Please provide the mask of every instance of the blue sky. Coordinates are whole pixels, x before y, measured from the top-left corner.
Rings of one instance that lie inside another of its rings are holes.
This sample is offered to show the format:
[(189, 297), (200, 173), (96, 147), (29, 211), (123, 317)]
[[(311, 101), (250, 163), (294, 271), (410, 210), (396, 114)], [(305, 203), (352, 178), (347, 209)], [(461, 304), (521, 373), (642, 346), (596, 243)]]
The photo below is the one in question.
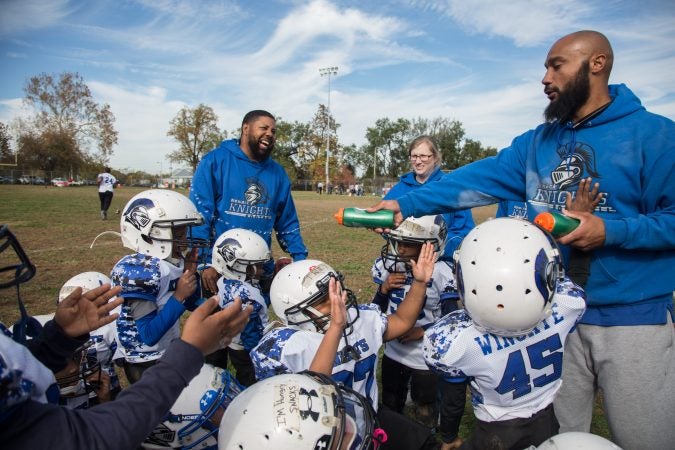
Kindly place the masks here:
[(236, 130), (244, 114), (251, 109), (266, 109), (288, 121), (310, 121), (319, 104), (328, 102), (328, 78), (319, 76), (319, 67), (338, 66), (338, 74), (331, 79), (331, 111), (341, 127), (338, 132), (342, 144), (364, 144), (365, 129), (379, 118), (448, 117), (462, 122), (469, 137), (498, 148), (508, 145), (514, 136), (539, 124), (547, 102), (541, 83), (545, 55), (555, 39), (578, 29), (595, 29), (606, 34), (614, 47), (615, 63), (610, 83), (626, 83), (650, 110), (675, 119), (675, 1), (570, 0), (563, 2), (523, 0), (294, 1), (102, 0), (80, 1), (56, 0), (0, 0), (0, 121), (7, 123), (14, 117), (28, 113), (21, 103), (26, 79), (40, 73), (80, 72), (98, 102), (111, 104), (120, 138), (110, 162), (115, 169), (140, 169), (155, 173), (169, 165), (166, 155), (177, 147), (166, 134), (169, 122), (182, 106), (210, 105), (217, 112), (221, 129)]

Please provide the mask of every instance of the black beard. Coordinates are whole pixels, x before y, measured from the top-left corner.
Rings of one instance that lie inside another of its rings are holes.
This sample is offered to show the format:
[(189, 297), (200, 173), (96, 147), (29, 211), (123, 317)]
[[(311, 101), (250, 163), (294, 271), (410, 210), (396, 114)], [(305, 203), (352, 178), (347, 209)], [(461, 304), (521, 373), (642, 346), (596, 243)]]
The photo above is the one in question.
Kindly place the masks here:
[(260, 141), (263, 137), (257, 138), (251, 130), (248, 135), (248, 144), (251, 151), (262, 159), (269, 157), (274, 149), (275, 143), (273, 139), (270, 139), (270, 144), (268, 148), (264, 150), (260, 147)]
[(589, 75), (590, 71), (588, 63), (583, 63), (577, 73), (576, 77), (565, 85), (563, 90), (558, 92), (558, 98), (550, 103), (545, 110), (544, 115), (546, 122), (553, 122), (557, 120), (561, 123), (566, 123), (572, 119), (576, 113), (587, 101), (590, 95), (590, 82)]

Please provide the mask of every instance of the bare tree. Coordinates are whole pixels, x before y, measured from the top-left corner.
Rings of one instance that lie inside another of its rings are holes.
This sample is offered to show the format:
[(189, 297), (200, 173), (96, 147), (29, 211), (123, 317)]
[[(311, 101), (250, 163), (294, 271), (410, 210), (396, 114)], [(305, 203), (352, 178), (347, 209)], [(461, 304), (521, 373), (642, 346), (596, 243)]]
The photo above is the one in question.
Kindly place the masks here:
[(8, 126), (1, 122), (0, 123), (0, 164), (10, 164), (14, 162), (14, 156), (11, 149), (10, 142), (10, 137), (9, 130)]
[(33, 124), (39, 135), (48, 134), (52, 136), (61, 136), (63, 142), (70, 141), (78, 147), (72, 151), (81, 151), (87, 148), (89, 143), (95, 143), (98, 148), (98, 158), (104, 163), (113, 152), (113, 147), (117, 142), (118, 133), (114, 128), (115, 118), (108, 104), (99, 105), (94, 100), (89, 88), (78, 73), (65, 72), (57, 76), (44, 73), (29, 79), (24, 87), (25, 97), (25, 103), (37, 109), (37, 114), (33, 120)]
[(225, 131), (221, 133), (217, 126), (218, 117), (211, 107), (201, 104), (195, 108), (183, 107), (171, 121), (167, 135), (173, 137), (179, 144), (180, 148), (169, 154), (169, 159), (174, 162), (183, 162), (189, 165), (194, 172), (201, 158), (209, 151), (217, 146), (228, 135)]

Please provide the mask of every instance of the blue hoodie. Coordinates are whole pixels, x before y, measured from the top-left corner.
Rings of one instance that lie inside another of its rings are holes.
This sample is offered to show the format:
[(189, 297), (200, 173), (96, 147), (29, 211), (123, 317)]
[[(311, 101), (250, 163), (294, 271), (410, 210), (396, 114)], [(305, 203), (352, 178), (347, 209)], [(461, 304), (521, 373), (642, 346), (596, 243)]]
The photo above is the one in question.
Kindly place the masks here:
[[(472, 216), (471, 211), (468, 209), (455, 211), (443, 214), (445, 220), (448, 227), (448, 232), (447, 241), (442, 258), (444, 260), (452, 261), (454, 251), (458, 247), (462, 240), (475, 225)], [(384, 196), (384, 200), (396, 199), (409, 192), (425, 185), (424, 183), (420, 183), (416, 180), (414, 172), (409, 172), (400, 177), (400, 181), (390, 189), (388, 193)], [(425, 183), (427, 183), (443, 178), (443, 173), (440, 168), (436, 168), (429, 176)]]
[[(300, 227), (294, 203), (291, 194), (291, 182), (282, 166), (270, 158), (260, 162), (250, 160), (239, 146), (236, 139), (223, 141), (221, 145), (204, 156), (197, 168), (191, 187), (190, 198), (204, 218), (206, 224), (195, 228), (193, 234), (197, 237), (213, 240), (229, 229), (236, 228), (244, 228), (257, 233), (271, 246), (272, 231), (276, 229), (278, 241), (283, 251), (288, 252), (295, 261), (304, 260), (307, 255), (307, 250), (300, 234)], [(206, 260), (210, 262), (211, 249), (204, 249)]]
[(672, 293), (675, 288), (675, 143), (675, 124), (667, 118), (647, 112), (638, 99), (624, 84), (609, 86), (612, 102), (604, 111), (573, 129), (572, 124), (546, 123), (515, 138), (510, 147), (501, 150), (497, 156), (475, 162), (444, 176), (441, 180), (416, 190), (398, 199), (403, 216), (419, 216), (490, 204), (505, 200), (528, 200), (528, 217), (531, 221), (540, 211), (563, 209), (567, 190), (574, 193), (581, 178), (589, 177), (598, 182), (605, 197), (594, 213), (603, 219), (606, 230), (605, 244), (592, 252), (591, 274), (586, 286), (588, 307), (581, 322), (604, 326), (658, 324), (665, 323), (668, 310), (673, 311)]

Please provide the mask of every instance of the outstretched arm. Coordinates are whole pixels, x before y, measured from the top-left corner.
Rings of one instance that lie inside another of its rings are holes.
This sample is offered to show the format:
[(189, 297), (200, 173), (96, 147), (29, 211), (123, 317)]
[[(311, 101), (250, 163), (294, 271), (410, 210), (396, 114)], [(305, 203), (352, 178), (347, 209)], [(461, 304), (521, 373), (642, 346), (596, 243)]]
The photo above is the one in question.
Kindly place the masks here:
[(346, 300), (347, 295), (346, 291), (342, 291), (339, 283), (332, 277), (329, 282), (329, 297), (331, 305), (331, 317), (330, 324), (326, 332), (311, 364), (309, 370), (331, 376), (338, 347), (347, 321)]
[(413, 276), (414, 280), (404, 299), (399, 306), (396, 312), (388, 316), (388, 324), (387, 329), (383, 336), (385, 341), (394, 339), (404, 334), (413, 327), (426, 299), (426, 292), (427, 284), (430, 280), (433, 273), (436, 254), (431, 243), (427, 242), (422, 247), (417, 261), (411, 260)]

